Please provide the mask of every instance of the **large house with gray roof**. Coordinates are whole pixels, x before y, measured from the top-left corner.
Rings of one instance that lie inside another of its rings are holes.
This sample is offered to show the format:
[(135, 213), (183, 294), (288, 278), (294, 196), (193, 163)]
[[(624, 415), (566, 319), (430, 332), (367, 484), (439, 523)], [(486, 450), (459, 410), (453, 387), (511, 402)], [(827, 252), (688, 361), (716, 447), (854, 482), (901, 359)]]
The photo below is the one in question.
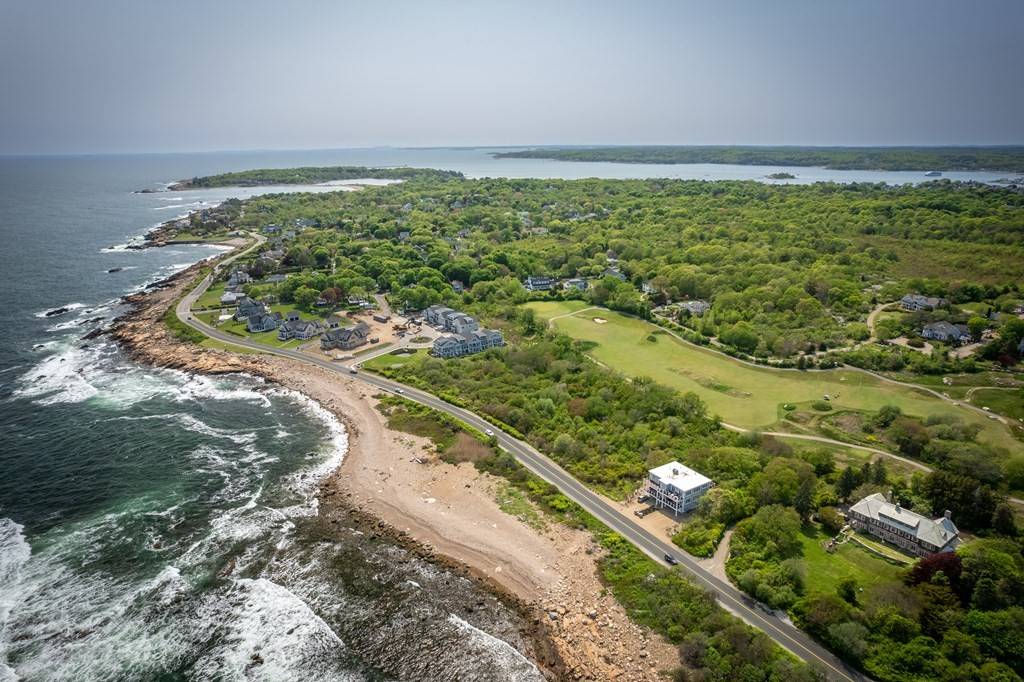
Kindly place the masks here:
[(457, 357), (477, 353), (490, 348), (503, 346), (504, 342), (502, 334), (498, 330), (478, 329), (468, 333), (447, 335), (437, 338), (432, 347), (431, 354), (437, 357), (446, 358)]
[(278, 339), (282, 341), (293, 339), (307, 340), (317, 335), (322, 331), (322, 327), (318, 322), (302, 319), (298, 311), (293, 310), (288, 313), (283, 324), (281, 324), (278, 330)]
[(947, 299), (935, 297), (928, 297), (918, 294), (907, 294), (899, 301), (904, 310), (913, 311), (929, 311), (944, 307), (948, 307), (949, 303)]
[(868, 533), (897, 546), (911, 554), (919, 556), (943, 552), (953, 552), (962, 542), (957, 528), (952, 521), (950, 512), (946, 511), (944, 516), (933, 520), (889, 502), (883, 494), (875, 493), (864, 498), (851, 507), (847, 518), (856, 529)]
[(283, 318), (281, 314), (276, 312), (270, 313), (264, 311), (252, 315), (247, 318), (246, 328), (251, 333), (257, 333), (270, 331), (277, 329)]
[(370, 329), (365, 322), (361, 321), (352, 327), (336, 327), (330, 329), (322, 335), (320, 341), (322, 350), (340, 349), (345, 350), (350, 350), (367, 343), (369, 339)]
[(968, 343), (971, 339), (970, 331), (966, 325), (959, 324), (955, 324), (945, 321), (925, 324), (920, 334), (922, 337), (930, 340), (936, 340), (956, 344)]
[(442, 306), (436, 305), (426, 309), (423, 314), (426, 322), (441, 331), (451, 333), (435, 340), (431, 352), (435, 357), (451, 358), (476, 353), (487, 349), (504, 345), (503, 335), (497, 330), (481, 329), (477, 320), (471, 315)]

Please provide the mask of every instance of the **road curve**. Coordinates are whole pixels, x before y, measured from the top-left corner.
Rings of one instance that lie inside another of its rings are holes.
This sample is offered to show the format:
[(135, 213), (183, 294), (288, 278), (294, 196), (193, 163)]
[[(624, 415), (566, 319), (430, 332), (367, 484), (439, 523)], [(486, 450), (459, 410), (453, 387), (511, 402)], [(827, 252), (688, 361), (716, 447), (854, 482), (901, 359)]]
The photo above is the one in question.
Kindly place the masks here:
[[(619, 512), (607, 502), (529, 444), (498, 430), (495, 435), (500, 446), (511, 454), (530, 471), (556, 487), (564, 494), (657, 562), (666, 565), (665, 554), (675, 556), (690, 579), (715, 595), (719, 604), (752, 626), (760, 630), (788, 651), (825, 673), (829, 680), (861, 681), (870, 679), (846, 664), (798, 629), (759, 607), (757, 603), (730, 584), (702, 570), (695, 560), (668, 543), (655, 536)], [(349, 367), (292, 349), (270, 347), (225, 333), (193, 317), (190, 311), (192, 305), (206, 290), (222, 267), (245, 252), (224, 260), (176, 305), (176, 315), (184, 323), (210, 337), (235, 346), (309, 363), (334, 372), (351, 376), (380, 389), (400, 394), (409, 399), (453, 416), (482, 431), (495, 430), (493, 425), (474, 413), (444, 401), (433, 395), (378, 376), (360, 372), (352, 376)]]

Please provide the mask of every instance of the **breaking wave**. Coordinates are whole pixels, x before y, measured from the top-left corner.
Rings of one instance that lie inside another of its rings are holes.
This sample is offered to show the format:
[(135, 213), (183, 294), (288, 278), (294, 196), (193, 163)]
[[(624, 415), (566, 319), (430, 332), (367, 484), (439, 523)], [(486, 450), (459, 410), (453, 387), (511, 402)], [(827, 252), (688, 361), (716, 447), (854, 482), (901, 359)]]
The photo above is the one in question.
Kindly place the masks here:
[(84, 308), (85, 304), (78, 302), (74, 302), (51, 308), (36, 312), (34, 317), (43, 318), (56, 317), (78, 309)]

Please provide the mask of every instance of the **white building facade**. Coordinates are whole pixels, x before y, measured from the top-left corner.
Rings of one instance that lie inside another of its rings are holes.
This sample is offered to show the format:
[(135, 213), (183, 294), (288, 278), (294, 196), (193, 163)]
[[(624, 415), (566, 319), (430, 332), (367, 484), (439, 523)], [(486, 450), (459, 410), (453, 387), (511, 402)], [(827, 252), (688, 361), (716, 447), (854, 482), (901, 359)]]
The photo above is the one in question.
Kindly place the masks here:
[(678, 462), (674, 461), (650, 470), (645, 492), (652, 506), (664, 509), (674, 514), (682, 514), (695, 509), (701, 497), (714, 486), (714, 481)]

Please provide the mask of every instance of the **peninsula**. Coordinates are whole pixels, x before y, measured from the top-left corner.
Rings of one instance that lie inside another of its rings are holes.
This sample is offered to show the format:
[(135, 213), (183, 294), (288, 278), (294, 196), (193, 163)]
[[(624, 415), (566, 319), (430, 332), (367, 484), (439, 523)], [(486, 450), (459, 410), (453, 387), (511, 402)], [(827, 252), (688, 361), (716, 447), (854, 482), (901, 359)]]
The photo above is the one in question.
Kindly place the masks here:
[(840, 170), (930, 171), (935, 169), (953, 171), (994, 170), (1012, 172), (1024, 172), (1024, 146), (972, 147), (852, 147), (728, 146), (601, 146), (597, 147), (540, 147), (531, 149), (496, 153), (496, 158), (530, 158), (585, 162), (647, 163), (658, 164), (724, 164), (790, 166), (817, 166)]

